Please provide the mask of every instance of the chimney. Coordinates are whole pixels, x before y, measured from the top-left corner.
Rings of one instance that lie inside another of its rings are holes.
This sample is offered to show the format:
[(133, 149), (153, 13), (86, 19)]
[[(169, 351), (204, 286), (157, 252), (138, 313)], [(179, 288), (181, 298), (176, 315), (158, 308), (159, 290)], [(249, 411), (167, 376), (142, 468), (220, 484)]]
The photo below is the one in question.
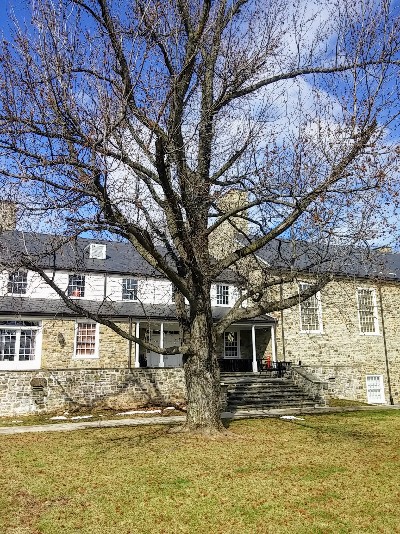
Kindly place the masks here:
[[(240, 233), (247, 235), (249, 231), (247, 220), (242, 218), (241, 215), (247, 216), (247, 210), (243, 210), (243, 212), (239, 212), (225, 221), (210, 235), (209, 248), (211, 255), (218, 259), (235, 250), (238, 246), (236, 239)], [(248, 195), (246, 191), (232, 189), (219, 198), (217, 202), (218, 207), (222, 214), (246, 205), (248, 201)]]
[(17, 206), (14, 202), (6, 200), (0, 200), (0, 233), (9, 230), (15, 230), (17, 221)]

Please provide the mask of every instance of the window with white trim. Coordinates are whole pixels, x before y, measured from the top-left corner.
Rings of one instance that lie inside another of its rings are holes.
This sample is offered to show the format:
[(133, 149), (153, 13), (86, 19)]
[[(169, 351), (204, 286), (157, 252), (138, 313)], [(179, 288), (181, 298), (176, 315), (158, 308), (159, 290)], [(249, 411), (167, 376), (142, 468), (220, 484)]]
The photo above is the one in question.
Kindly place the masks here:
[(122, 300), (133, 301), (139, 300), (138, 299), (138, 283), (137, 279), (131, 278), (126, 278), (122, 280)]
[(357, 288), (357, 294), (358, 312), (360, 333), (365, 334), (378, 334), (379, 332), (377, 309), (376, 296), (375, 289), (367, 288)]
[(85, 294), (85, 276), (80, 274), (73, 274), (69, 276), (67, 294), (72, 297), (78, 297), (82, 298)]
[(224, 284), (217, 284), (216, 289), (216, 301), (217, 305), (229, 305), (229, 286)]
[(7, 292), (10, 294), (19, 295), (26, 294), (27, 288), (27, 272), (23, 271), (15, 271), (9, 273), (8, 277)]
[[(318, 292), (300, 303), (300, 332), (317, 333), (322, 333), (323, 329), (322, 326), (322, 311), (320, 293)], [(299, 293), (300, 295), (310, 287), (309, 283), (299, 282)]]
[(40, 321), (0, 321), (0, 368), (8, 368), (13, 369), (34, 367), (36, 362), (39, 360), (40, 346), (38, 340), (40, 329)]
[(98, 358), (98, 347), (99, 327), (98, 323), (86, 321), (77, 321), (75, 328), (75, 345), (74, 356), (77, 358)]
[(368, 403), (373, 404), (382, 404), (386, 402), (385, 399), (384, 390), (383, 375), (366, 375), (367, 400)]
[(237, 331), (224, 332), (224, 358), (240, 358), (239, 343), (239, 337)]

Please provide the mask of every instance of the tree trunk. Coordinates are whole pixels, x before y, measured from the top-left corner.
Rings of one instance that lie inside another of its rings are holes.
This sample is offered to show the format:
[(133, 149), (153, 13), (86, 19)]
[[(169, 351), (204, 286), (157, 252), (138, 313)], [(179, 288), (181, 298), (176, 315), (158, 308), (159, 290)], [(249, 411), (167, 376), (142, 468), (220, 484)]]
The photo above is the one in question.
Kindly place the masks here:
[(216, 340), (213, 328), (212, 321), (207, 318), (206, 313), (195, 316), (191, 326), (190, 349), (186, 356), (184, 365), (188, 404), (187, 419), (185, 428), (189, 431), (211, 434), (219, 432), (224, 428), (221, 421), (220, 412), (220, 374), (216, 351)]

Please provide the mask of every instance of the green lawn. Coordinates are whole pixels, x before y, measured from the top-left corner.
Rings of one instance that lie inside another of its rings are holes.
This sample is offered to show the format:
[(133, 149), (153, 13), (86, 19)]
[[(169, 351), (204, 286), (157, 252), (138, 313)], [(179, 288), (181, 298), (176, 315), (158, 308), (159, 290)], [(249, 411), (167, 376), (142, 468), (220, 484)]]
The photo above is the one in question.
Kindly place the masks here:
[(323, 416), (306, 416), (304, 421), (286, 421), (271, 419), (241, 421), (230, 424), (231, 436), (216, 440), (208, 440), (169, 433), (168, 427), (147, 427), (1, 436), (0, 507), (0, 534), (61, 533), (103, 534), (218, 533), (387, 533), (400, 532), (400, 412), (390, 410)]

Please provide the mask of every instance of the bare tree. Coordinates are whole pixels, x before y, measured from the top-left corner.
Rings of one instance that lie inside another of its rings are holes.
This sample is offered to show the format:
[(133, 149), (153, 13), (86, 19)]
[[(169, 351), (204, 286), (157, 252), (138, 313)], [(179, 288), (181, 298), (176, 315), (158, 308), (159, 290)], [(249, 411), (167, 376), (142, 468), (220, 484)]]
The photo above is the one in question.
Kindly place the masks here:
[[(183, 354), (188, 396), (187, 428), (211, 432), (221, 430), (219, 407), (219, 370), (216, 351), (217, 338), (235, 321), (249, 319), (295, 304), (300, 298), (292, 288), (299, 269), (314, 272), (314, 282), (300, 297), (305, 300), (330, 280), (329, 269), (320, 266), (332, 260), (331, 245), (342, 244), (346, 262), (351, 245), (380, 238), (393, 219), (383, 219), (382, 205), (396, 208), (396, 131), (399, 109), (399, 23), (387, 0), (316, 2), (269, 0), (45, 0), (33, 2), (32, 23), (27, 29), (17, 24), (12, 42), (3, 42), (0, 60), (0, 175), (2, 197), (19, 200), (22, 227), (30, 225), (64, 236), (57, 244), (88, 231), (99, 232), (129, 241), (149, 264), (170, 280), (178, 290), (176, 302), (182, 345), (152, 351)], [(210, 295), (211, 282), (226, 269), (235, 269), (243, 278), (243, 295), (222, 320), (213, 323)], [(107, 325), (138, 343), (146, 343), (120, 330), (108, 317), (84, 309), (55, 284), (34, 256), (24, 254), (20, 260), (41, 274), (71, 309)], [(296, 242), (311, 242), (316, 254), (308, 253), (296, 264)], [(285, 298), (275, 298), (274, 287), (287, 283)], [(291, 253), (283, 253), (276, 239), (291, 241)], [(258, 254), (270, 244), (271, 262)], [(168, 258), (159, 248), (160, 243), (168, 252)]]

